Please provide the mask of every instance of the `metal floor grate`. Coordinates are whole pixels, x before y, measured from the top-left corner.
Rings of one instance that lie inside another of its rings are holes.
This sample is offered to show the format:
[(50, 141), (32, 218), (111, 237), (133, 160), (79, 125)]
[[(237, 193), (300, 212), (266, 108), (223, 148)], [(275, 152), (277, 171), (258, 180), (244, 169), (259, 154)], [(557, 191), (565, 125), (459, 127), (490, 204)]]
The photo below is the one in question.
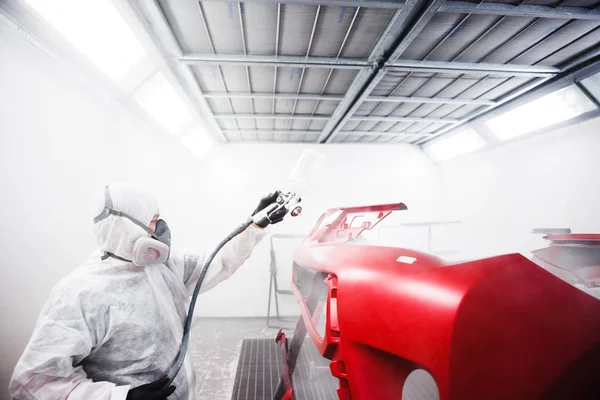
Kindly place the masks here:
[[(282, 369), (282, 362), (280, 345), (276, 343), (274, 339), (243, 339), (232, 396), (232, 400), (272, 400), (274, 392), (277, 386)], [(337, 400), (337, 379), (330, 375), (329, 366), (329, 361), (321, 357), (308, 338), (299, 356), (296, 369), (293, 376), (296, 400)]]
[(310, 338), (306, 336), (293, 377), (295, 399), (300, 400), (318, 399), (329, 400), (339, 400), (336, 391), (339, 386), (339, 380), (332, 376), (329, 367), (330, 361), (322, 357), (317, 350)]
[[(282, 368), (282, 362), (279, 344), (276, 344), (274, 339), (243, 339), (231, 400), (271, 400), (278, 383)], [(320, 355), (308, 337), (307, 337), (301, 351), (293, 377), (295, 400), (338, 400), (337, 392), (338, 382), (331, 374), (329, 368), (329, 361)], [(433, 377), (423, 370), (417, 370), (410, 374), (404, 387), (403, 400), (440, 400)]]
[(232, 395), (232, 400), (244, 400), (248, 399), (265, 400), (272, 400), (272, 395), (277, 387), (279, 376), (281, 372), (281, 357), (277, 345), (273, 339), (243, 339)]

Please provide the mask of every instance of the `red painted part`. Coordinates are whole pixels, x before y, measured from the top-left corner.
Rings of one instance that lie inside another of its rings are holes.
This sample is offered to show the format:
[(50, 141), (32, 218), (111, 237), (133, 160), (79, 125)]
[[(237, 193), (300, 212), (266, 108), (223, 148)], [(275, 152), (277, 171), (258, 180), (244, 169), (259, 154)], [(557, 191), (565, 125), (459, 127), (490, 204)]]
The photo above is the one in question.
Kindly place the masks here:
[[(325, 335), (320, 335), (310, 315), (298, 285), (293, 285), (310, 336), (322, 355), (332, 360), (330, 372), (340, 380), (339, 398), (345, 400), (400, 399), (406, 378), (414, 369), (423, 368), (434, 376), (442, 400), (499, 399), (578, 399), (600, 380), (600, 302), (550, 274), (521, 255), (512, 254), (464, 263), (448, 264), (433, 256), (407, 249), (343, 244), (347, 239), (373, 226), (391, 212), (391, 204), (375, 210), (355, 209), (331, 210), (324, 214), (311, 234), (297, 249), (294, 256), (295, 267), (328, 273)], [(365, 213), (367, 224), (352, 228), (351, 219)], [(415, 259), (411, 264), (399, 261)], [(294, 282), (298, 273), (294, 270)]]
[(342, 243), (355, 238), (361, 234), (366, 229), (371, 229), (392, 212), (396, 210), (405, 210), (408, 208), (402, 203), (389, 204), (372, 206), (330, 209), (322, 215), (313, 229), (306, 239), (307, 242), (320, 243)]

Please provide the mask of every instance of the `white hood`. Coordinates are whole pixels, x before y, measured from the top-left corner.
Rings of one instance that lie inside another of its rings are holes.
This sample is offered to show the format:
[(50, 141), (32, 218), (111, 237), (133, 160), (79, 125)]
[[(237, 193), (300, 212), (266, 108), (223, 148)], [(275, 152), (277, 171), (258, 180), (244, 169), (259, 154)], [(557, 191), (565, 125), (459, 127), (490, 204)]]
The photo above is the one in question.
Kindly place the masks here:
[[(147, 235), (147, 232), (126, 218), (113, 215), (109, 216), (96, 223), (94, 230), (101, 250), (111, 253), (128, 260), (132, 259), (133, 245), (139, 237)], [(130, 184), (121, 183), (109, 184), (109, 190), (114, 210), (125, 213), (147, 226), (159, 210), (157, 202), (153, 195), (141, 188)], [(94, 216), (100, 215), (106, 204), (106, 197), (103, 190), (102, 195), (98, 198)]]

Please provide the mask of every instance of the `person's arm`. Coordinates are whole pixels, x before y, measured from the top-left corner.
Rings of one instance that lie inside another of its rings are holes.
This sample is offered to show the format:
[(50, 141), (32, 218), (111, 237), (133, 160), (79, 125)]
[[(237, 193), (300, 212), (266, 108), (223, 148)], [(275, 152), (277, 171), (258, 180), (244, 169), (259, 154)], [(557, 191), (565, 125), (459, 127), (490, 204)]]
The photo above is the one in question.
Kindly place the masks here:
[[(203, 281), (200, 293), (205, 292), (213, 288), (223, 281), (231, 277), (252, 254), (254, 247), (268, 234), (265, 230), (252, 224), (251, 226), (227, 243), (215, 257), (209, 267), (206, 275)], [(204, 263), (208, 254), (195, 255), (187, 253), (183, 257), (183, 280), (189, 293), (192, 293), (199, 277)]]
[[(265, 229), (269, 225), (281, 222), (288, 211), (285, 207), (270, 215), (270, 222), (265, 222), (260, 226), (253, 224), (226, 244), (214, 258), (203, 281), (200, 293), (205, 292), (233, 275), (237, 270), (251, 255), (255, 246), (267, 235)], [(182, 279), (190, 295), (193, 291), (200, 274), (208, 253), (195, 254), (191, 251), (183, 254), (174, 254), (173, 261), (170, 267), (177, 276)], [(273, 192), (262, 198), (251, 216), (253, 216), (278, 200), (279, 192)]]
[(66, 288), (57, 288), (53, 292), (42, 311), (30, 340), (14, 371), (9, 387), (12, 400), (54, 400), (58, 399), (79, 400), (125, 400), (129, 389), (129, 385), (119, 386), (109, 382), (94, 382), (86, 376), (85, 371), (78, 364), (89, 355), (93, 347), (93, 339), (85, 320), (79, 297)]

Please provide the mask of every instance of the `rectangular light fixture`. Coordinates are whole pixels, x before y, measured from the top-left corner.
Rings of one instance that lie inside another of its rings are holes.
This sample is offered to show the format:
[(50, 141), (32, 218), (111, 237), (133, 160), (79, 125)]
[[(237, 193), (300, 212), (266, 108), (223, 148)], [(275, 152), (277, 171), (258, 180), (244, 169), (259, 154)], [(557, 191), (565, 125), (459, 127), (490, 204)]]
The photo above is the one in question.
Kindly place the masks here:
[(92, 1), (72, 0), (24, 0), (83, 54), (112, 79), (118, 80), (123, 77), (146, 56), (145, 50), (132, 31), (110, 0), (96, 0)]
[(489, 120), (485, 123), (491, 131), (499, 140), (504, 141), (547, 127), (569, 120), (597, 108), (576, 86), (572, 85), (532, 101)]
[(162, 73), (156, 72), (147, 80), (133, 93), (133, 97), (146, 111), (153, 118), (172, 134), (176, 134), (189, 124), (192, 118), (190, 111), (175, 90)]
[(445, 161), (455, 157), (476, 151), (486, 146), (487, 144), (486, 140), (482, 137), (473, 129), (469, 128), (458, 133), (447, 137), (442, 137), (436, 140), (424, 147), (424, 151), (433, 158), (438, 161)]
[(181, 139), (182, 142), (196, 157), (201, 158), (208, 154), (209, 151), (213, 148), (215, 144), (208, 135), (204, 132), (202, 132), (200, 128), (197, 128), (187, 135), (183, 136)]

